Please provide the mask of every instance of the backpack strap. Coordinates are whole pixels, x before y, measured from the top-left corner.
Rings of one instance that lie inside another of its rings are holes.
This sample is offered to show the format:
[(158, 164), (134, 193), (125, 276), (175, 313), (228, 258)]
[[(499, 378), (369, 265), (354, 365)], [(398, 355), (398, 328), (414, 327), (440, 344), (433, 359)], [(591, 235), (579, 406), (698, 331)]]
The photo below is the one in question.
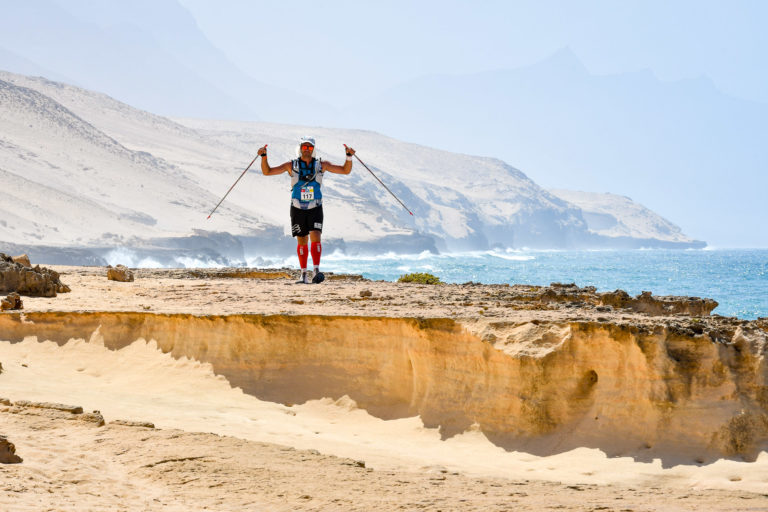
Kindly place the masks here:
[(292, 161), (292, 169), (298, 180), (303, 182), (308, 183), (316, 179), (319, 172), (322, 178), (322, 172), (323, 174), (322, 165), (322, 160), (316, 157), (314, 165), (314, 171), (312, 175), (306, 177), (309, 179), (302, 179), (301, 174), (301, 159), (296, 159)]

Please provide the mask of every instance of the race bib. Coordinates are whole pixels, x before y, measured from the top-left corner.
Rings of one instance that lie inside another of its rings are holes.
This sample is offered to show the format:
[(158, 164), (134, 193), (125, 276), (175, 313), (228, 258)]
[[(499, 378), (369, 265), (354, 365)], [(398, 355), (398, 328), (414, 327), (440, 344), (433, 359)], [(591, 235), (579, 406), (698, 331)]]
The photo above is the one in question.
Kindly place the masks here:
[(312, 186), (305, 186), (307, 187), (302, 187), (300, 190), (300, 197), (301, 201), (310, 201), (314, 200), (314, 187)]

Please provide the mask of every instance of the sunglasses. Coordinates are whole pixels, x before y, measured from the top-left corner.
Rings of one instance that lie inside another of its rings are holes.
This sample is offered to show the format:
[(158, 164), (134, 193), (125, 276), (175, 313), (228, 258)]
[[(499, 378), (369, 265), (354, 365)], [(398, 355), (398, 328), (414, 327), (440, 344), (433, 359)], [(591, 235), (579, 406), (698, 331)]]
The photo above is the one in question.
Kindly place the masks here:
[(302, 151), (307, 150), (311, 150), (315, 147), (310, 144), (302, 144), (300, 147)]

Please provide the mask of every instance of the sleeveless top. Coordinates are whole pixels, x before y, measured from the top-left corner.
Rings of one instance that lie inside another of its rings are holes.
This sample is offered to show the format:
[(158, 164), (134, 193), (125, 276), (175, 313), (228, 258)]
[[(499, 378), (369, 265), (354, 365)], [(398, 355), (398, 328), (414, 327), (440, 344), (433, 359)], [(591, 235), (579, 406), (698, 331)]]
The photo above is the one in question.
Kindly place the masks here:
[(316, 207), (322, 205), (322, 198), (321, 185), (324, 172), (323, 173), (321, 159), (317, 158), (313, 158), (309, 165), (299, 158), (292, 161), (292, 169), (291, 184), (292, 188), (291, 201), (294, 207), (302, 209), (311, 209)]

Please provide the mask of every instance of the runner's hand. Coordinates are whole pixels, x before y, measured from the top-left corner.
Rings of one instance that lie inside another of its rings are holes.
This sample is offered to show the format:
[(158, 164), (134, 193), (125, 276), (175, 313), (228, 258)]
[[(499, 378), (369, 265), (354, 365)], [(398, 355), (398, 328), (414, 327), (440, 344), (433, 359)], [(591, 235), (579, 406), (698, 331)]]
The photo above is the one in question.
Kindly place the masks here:
[(352, 156), (355, 154), (355, 150), (353, 148), (346, 146), (345, 147), (347, 156)]
[(264, 147), (259, 148), (258, 153), (257, 151), (258, 156), (265, 156), (267, 152), (267, 145), (262, 146)]

